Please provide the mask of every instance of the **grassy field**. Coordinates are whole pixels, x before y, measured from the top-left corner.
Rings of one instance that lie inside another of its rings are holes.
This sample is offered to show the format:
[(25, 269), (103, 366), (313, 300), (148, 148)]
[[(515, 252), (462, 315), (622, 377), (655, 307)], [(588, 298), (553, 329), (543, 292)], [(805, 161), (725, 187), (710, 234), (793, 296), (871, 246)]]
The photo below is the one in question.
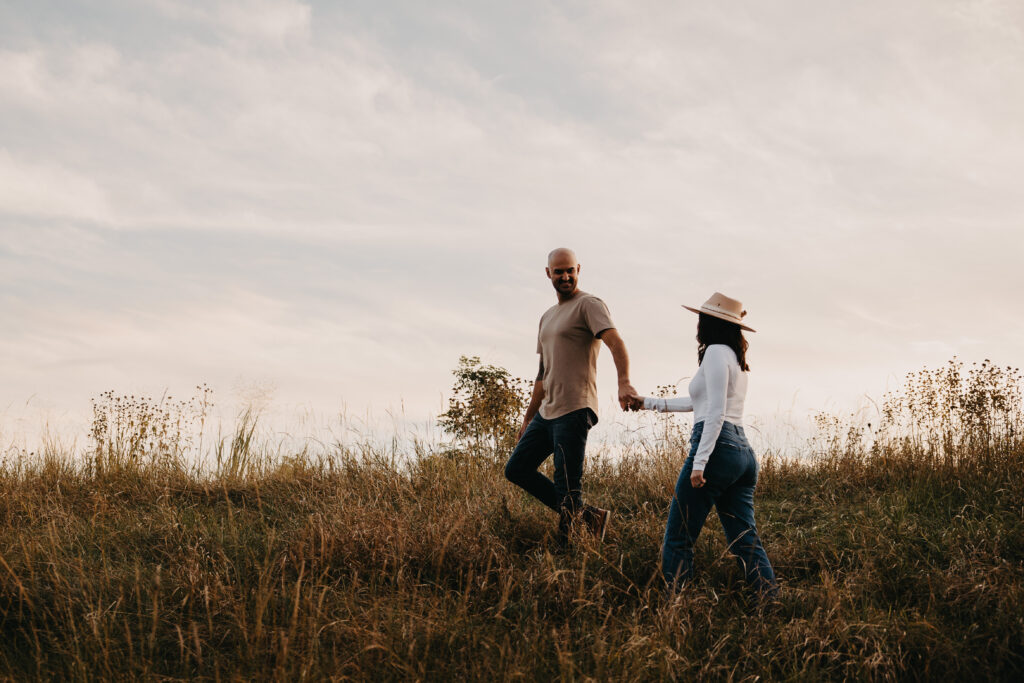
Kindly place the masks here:
[(377, 449), (339, 447), (319, 456), (261, 456), (245, 428), (223, 445), (222, 464), (214, 474), (190, 471), (165, 457), (75, 459), (57, 449), (30, 457), (9, 458), (0, 471), (0, 677), (19, 679), (357, 679), (692, 680), (697, 677), (734, 680), (906, 679), (1011, 680), (1024, 676), (1024, 444), (1013, 420), (978, 433), (961, 422), (884, 439), (867, 428), (823, 418), (812, 456), (798, 462), (764, 456), (757, 503), (761, 535), (782, 583), (782, 605), (764, 615), (748, 600), (713, 515), (698, 545), (699, 576), (676, 600), (667, 600), (658, 580), (659, 547), (668, 501), (686, 445), (669, 431), (649, 448), (588, 462), (586, 496), (616, 513), (604, 545), (581, 541), (565, 554), (555, 552), (553, 515), (503, 480), (500, 456), (456, 447), (401, 459)]

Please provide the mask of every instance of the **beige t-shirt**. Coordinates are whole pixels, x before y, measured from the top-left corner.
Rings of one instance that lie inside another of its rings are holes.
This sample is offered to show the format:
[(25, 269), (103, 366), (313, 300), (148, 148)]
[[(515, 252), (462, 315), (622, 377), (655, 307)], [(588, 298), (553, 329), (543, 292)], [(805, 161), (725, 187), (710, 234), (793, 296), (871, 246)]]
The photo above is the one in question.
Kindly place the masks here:
[(572, 299), (553, 306), (542, 315), (539, 326), (537, 350), (540, 355), (544, 370), (542, 380), (545, 394), (539, 410), (541, 416), (546, 419), (554, 419), (575, 410), (589, 407), (596, 415), (598, 411), (596, 380), (596, 363), (601, 344), (597, 335), (614, 327), (607, 307), (601, 299), (579, 290)]

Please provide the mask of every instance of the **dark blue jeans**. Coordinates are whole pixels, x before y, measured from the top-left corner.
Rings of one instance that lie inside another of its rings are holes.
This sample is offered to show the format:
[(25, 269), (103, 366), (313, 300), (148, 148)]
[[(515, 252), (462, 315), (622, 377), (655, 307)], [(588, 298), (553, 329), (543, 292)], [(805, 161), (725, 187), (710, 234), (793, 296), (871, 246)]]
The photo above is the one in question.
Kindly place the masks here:
[[(554, 511), (574, 513), (581, 510), (581, 483), (586, 442), (589, 430), (598, 421), (592, 409), (584, 408), (550, 420), (541, 417), (539, 413), (532, 419), (505, 466), (505, 475), (508, 480), (524, 489)], [(554, 482), (539, 472), (538, 468), (550, 454), (554, 454)]]
[(754, 516), (753, 499), (759, 468), (754, 454), (741, 427), (725, 422), (704, 471), (705, 485), (695, 490), (691, 484), (694, 456), (698, 448), (703, 428), (703, 421), (693, 426), (690, 453), (679, 475), (669, 513), (664, 539), (662, 563), (663, 575), (670, 588), (675, 588), (693, 577), (693, 547), (712, 507), (716, 508), (731, 552), (738, 560), (747, 582), (763, 595), (772, 596), (777, 592), (776, 578), (757, 532)]

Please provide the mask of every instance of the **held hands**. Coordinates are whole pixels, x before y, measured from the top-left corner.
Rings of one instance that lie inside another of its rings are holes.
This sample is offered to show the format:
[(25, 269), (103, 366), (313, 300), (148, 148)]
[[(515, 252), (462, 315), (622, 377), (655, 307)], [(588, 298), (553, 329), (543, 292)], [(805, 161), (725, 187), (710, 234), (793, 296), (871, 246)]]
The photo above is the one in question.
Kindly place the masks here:
[(637, 392), (628, 380), (619, 383), (619, 399), (620, 407), (625, 411), (634, 411), (643, 409), (644, 403), (644, 399)]
[(705, 480), (703, 476), (703, 471), (692, 470), (690, 481), (691, 481), (691, 485), (694, 489), (701, 488), (705, 484)]
[(622, 379), (619, 381), (618, 394), (618, 398), (620, 406), (622, 410), (631, 410), (634, 400), (637, 396), (637, 392), (628, 379)]

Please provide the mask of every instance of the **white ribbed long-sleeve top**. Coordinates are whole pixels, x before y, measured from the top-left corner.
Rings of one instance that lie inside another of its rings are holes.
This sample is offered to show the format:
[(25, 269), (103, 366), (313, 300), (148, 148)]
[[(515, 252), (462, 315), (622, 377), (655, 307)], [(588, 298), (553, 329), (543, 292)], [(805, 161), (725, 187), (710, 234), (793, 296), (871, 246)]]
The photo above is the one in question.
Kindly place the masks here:
[(704, 422), (693, 466), (693, 471), (703, 471), (718, 439), (725, 421), (741, 427), (747, 387), (747, 373), (741, 369), (734, 351), (727, 344), (712, 344), (706, 348), (703, 359), (688, 388), (689, 396), (669, 398), (645, 397), (644, 408), (661, 412), (694, 412), (694, 423)]

